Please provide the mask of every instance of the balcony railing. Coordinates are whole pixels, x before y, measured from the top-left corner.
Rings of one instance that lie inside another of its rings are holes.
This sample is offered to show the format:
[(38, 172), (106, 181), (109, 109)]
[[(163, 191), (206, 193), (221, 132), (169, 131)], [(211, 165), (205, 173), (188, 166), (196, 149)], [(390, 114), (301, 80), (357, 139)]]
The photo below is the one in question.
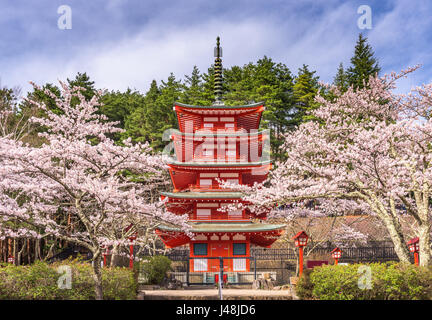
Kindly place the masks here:
[(235, 215), (237, 216), (224, 214), (222, 215), (218, 215), (198, 216), (194, 216), (189, 219), (191, 221), (219, 221), (217, 222), (226, 221), (249, 221), (250, 219), (251, 218), (241, 215)]
[(244, 155), (236, 156), (223, 156), (211, 155), (195, 154), (193, 159), (192, 162), (204, 162), (202, 163), (213, 162), (218, 163), (218, 162), (222, 163), (241, 162), (248, 162), (249, 160), (248, 156)]
[(223, 192), (232, 191), (232, 189), (224, 188), (222, 188), (218, 185), (205, 185), (201, 186), (196, 184), (189, 184), (188, 187), (190, 191), (195, 192), (205, 191), (218, 192)]

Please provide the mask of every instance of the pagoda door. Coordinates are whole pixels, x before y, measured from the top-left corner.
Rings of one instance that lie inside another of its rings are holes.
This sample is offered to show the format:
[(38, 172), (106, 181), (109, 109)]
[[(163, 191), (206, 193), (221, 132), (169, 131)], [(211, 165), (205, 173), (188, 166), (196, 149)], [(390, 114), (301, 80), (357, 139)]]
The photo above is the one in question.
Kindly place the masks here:
[[(230, 243), (228, 242), (218, 242), (214, 243), (210, 244), (211, 257), (229, 257), (230, 255)], [(209, 264), (210, 266), (209, 271), (212, 272), (219, 272), (220, 266), (220, 260), (218, 259), (209, 259)], [(231, 259), (224, 259), (223, 262), (224, 268), (223, 272), (231, 271), (230, 268)]]

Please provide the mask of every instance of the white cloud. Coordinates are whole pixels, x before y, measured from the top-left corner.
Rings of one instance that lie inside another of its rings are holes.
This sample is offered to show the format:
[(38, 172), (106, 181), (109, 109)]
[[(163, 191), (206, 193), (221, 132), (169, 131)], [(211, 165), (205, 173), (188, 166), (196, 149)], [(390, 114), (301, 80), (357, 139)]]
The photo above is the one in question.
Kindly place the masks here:
[[(31, 80), (41, 84), (74, 77), (77, 72), (87, 72), (97, 87), (113, 90), (125, 90), (128, 86), (146, 92), (152, 79), (164, 80), (172, 71), (178, 79), (191, 72), (193, 65), (197, 65), (203, 73), (213, 62), (213, 50), (216, 36), (220, 35), (224, 54), (223, 60), (224, 66), (242, 65), (267, 55), (277, 62), (284, 62), (294, 74), (302, 64), (309, 64), (311, 69), (316, 70), (322, 81), (332, 81), (338, 65), (342, 61), (347, 68), (359, 31), (357, 24), (357, 5), (349, 3), (322, 8), (320, 14), (314, 14), (308, 19), (294, 11), (279, 15), (277, 11), (266, 12), (259, 16), (242, 16), (237, 19), (227, 16), (217, 16), (197, 22), (192, 21), (186, 28), (185, 23), (177, 24), (175, 20), (166, 21), (160, 17), (155, 16), (133, 34), (128, 35), (119, 40), (113, 41), (108, 33), (104, 39), (89, 43), (83, 40), (82, 43), (65, 43), (64, 50), (55, 47), (51, 55), (29, 51), (11, 58), (0, 61), (2, 82), (8, 86), (21, 85), (26, 91), (31, 88), (25, 83)], [(393, 56), (391, 50), (395, 44), (400, 43), (401, 35), (398, 35), (396, 43), (390, 37), (400, 22), (400, 17), (404, 14), (403, 7), (397, 5), (393, 11), (374, 21), (374, 28), (368, 35), (373, 47), (381, 54), (379, 61), (392, 61), (385, 65), (390, 67), (402, 60)], [(429, 59), (430, 55), (411, 49), (404, 56), (405, 60), (419, 64), (418, 58)], [(121, 11), (122, 1), (110, 0), (106, 9), (113, 12)], [(408, 27), (415, 21), (415, 10), (411, 8), (412, 12), (409, 16)], [(427, 67), (418, 72), (427, 72)]]

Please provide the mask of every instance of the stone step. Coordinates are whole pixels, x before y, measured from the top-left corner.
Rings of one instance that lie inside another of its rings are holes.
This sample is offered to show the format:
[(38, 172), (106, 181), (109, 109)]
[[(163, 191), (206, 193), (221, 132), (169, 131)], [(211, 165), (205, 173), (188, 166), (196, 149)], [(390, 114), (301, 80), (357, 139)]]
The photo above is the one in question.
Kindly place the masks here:
[[(196, 289), (194, 290), (141, 290), (137, 298), (140, 300), (219, 300), (218, 289)], [(223, 293), (223, 300), (293, 300), (290, 290), (261, 290), (239, 289), (226, 289), (222, 291)]]

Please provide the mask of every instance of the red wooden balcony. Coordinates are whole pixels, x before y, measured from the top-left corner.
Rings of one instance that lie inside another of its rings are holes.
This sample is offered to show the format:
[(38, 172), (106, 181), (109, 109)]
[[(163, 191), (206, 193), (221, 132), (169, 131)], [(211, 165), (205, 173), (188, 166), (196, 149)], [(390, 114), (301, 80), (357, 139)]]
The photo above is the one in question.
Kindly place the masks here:
[(221, 188), (219, 185), (215, 185), (207, 186), (206, 185), (202, 186), (195, 184), (189, 184), (188, 189), (192, 192), (203, 192), (207, 191), (218, 192), (223, 192), (232, 191), (232, 189), (225, 188)]
[(244, 214), (244, 213), (240, 215), (230, 215), (229, 213), (225, 212), (220, 212), (216, 213), (212, 213), (211, 215), (205, 216), (199, 216), (193, 213), (189, 219), (189, 221), (193, 222), (194, 221), (249, 221), (250, 217), (249, 216)]

